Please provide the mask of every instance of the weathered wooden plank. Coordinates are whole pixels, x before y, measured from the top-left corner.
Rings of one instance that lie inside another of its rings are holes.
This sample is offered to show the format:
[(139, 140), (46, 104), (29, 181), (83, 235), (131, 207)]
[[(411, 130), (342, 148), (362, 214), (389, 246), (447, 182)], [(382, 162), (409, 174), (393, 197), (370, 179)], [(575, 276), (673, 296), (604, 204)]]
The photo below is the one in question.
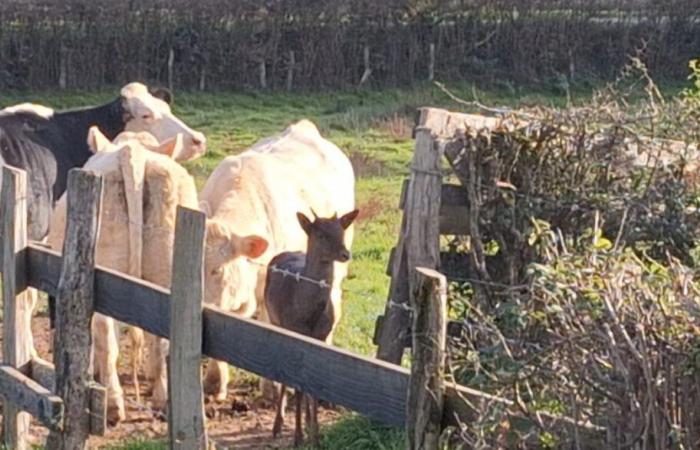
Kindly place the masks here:
[(203, 282), (203, 251), (205, 243), (205, 214), (178, 206), (172, 271), (170, 337), (170, 349), (168, 369), (169, 397), (169, 432), (171, 449), (196, 450), (207, 448), (207, 437), (204, 424), (203, 391), (201, 374)]
[(270, 379), (284, 383), (289, 386), (331, 403), (344, 406), (383, 423), (399, 426), (404, 424), (406, 395), (408, 383), (408, 372), (403, 368), (381, 361), (369, 359), (325, 344), (319, 341), (259, 322), (234, 316), (207, 306), (204, 311), (204, 338), (205, 354)]
[(55, 368), (53, 364), (38, 357), (34, 357), (31, 361), (31, 378), (50, 392), (56, 392), (55, 379)]
[[(33, 343), (31, 331), (31, 299), (27, 292), (23, 292), (25, 287), (26, 254), (24, 250), (27, 244), (27, 233), (26, 172), (4, 166), (0, 202), (0, 217), (2, 221), (2, 262), (3, 266), (2, 283), (3, 307), (3, 360), (7, 365), (23, 370), (30, 360), (33, 349)], [(3, 415), (4, 441), (7, 448), (22, 450), (29, 448), (26, 438), (29, 431), (30, 416), (9, 401), (4, 401), (3, 406)]]
[[(170, 315), (169, 306), (169, 291), (155, 284), (120, 273), (104, 267), (97, 266), (95, 273), (95, 311), (114, 318), (119, 321), (139, 327), (152, 334), (162, 337), (168, 337)], [(27, 250), (28, 264), (28, 285), (46, 292), (52, 295), (56, 295), (61, 263), (61, 254), (31, 243)]]
[(441, 188), (441, 211), (455, 207), (468, 207), (468, 197), (467, 192), (463, 186), (459, 184), (450, 184), (443, 184)]
[(439, 215), (441, 206), (442, 178), (440, 174), (442, 162), (442, 156), (441, 147), (436, 145), (430, 129), (426, 128), (418, 128), (416, 138), (416, 146), (412, 165), (414, 169), (412, 180), (407, 200), (406, 252), (409, 275), (409, 283), (412, 302), (417, 292), (418, 276), (414, 269), (419, 266), (436, 270), (439, 266)]
[(432, 269), (416, 268), (418, 282), (415, 295), (411, 297), (413, 312), (413, 342), (411, 374), (408, 392), (406, 430), (409, 450), (430, 450), (438, 448), (442, 427), (444, 384), (445, 347), (446, 343), (447, 283), (445, 276)]
[(104, 436), (107, 429), (107, 388), (93, 381), (88, 387), (89, 392), (90, 435)]
[[(438, 108), (425, 107), (419, 109), (419, 116), (416, 124), (416, 128), (425, 127), (430, 128), (435, 136), (450, 138), (454, 136), (457, 131), (468, 129), (479, 130), (483, 129), (494, 130), (504, 125), (504, 120), (500, 118), (484, 116), (483, 115), (452, 112), (447, 110)], [(523, 121), (521, 125), (526, 125)], [(514, 120), (509, 118), (510, 121)]]
[(410, 179), (404, 179), (402, 182), (402, 186), (400, 194), (399, 202), (398, 207), (401, 210), (403, 210), (405, 206), (406, 202), (406, 197), (407, 195), (410, 182)]
[(404, 243), (404, 232), (406, 224), (406, 213), (402, 219), (401, 231), (399, 241), (392, 253), (392, 262), (389, 292), (383, 319), (379, 324), (381, 328), (375, 330), (376, 339), (378, 347), (377, 354), (377, 359), (399, 364), (404, 353), (406, 339), (410, 337), (409, 323), (410, 319), (409, 311), (401, 306), (408, 306), (409, 296), (408, 269)]
[(396, 256), (396, 247), (392, 247), (391, 251), (390, 252), (385, 273), (386, 275), (391, 277), (394, 263), (394, 260)]
[(439, 233), (442, 235), (469, 235), (469, 224), (468, 219), (469, 209), (465, 207), (452, 207), (448, 208), (442, 207), (439, 214)]
[(7, 365), (0, 365), (0, 389), (6, 402), (10, 402), (18, 408), (30, 414), (41, 422), (43, 425), (52, 430), (60, 430), (63, 418), (63, 402), (61, 398), (51, 393), (50, 391), (15, 368)]
[(102, 190), (102, 179), (99, 175), (78, 169), (72, 169), (68, 175), (67, 198), (67, 219), (62, 262), (56, 305), (57, 320), (54, 359), (56, 370), (56, 393), (64, 399), (65, 411), (62, 433), (51, 432), (46, 444), (49, 448), (59, 450), (73, 450), (86, 448), (90, 430), (90, 415), (84, 413), (90, 409), (89, 385), (92, 381), (90, 371), (91, 328), (94, 300), (94, 269)]
[[(441, 186), (441, 212), (452, 207), (467, 207), (468, 205), (467, 192), (461, 185), (448, 183)], [(408, 180), (403, 180), (401, 198), (399, 205), (399, 209), (404, 209), (405, 205), (405, 197), (408, 190)]]
[(416, 141), (410, 180), (406, 190), (401, 230), (394, 257), (389, 294), (381, 329), (378, 333), (378, 344), (377, 358), (397, 364), (400, 363), (404, 350), (404, 343), (410, 326), (409, 311), (404, 307), (408, 306), (411, 287), (416, 283), (411, 269), (418, 265), (437, 268), (439, 263), (439, 213), (441, 202), (442, 177), (441, 172), (441, 147), (435, 145), (435, 141), (429, 128), (419, 126), (416, 130)]
[[(101, 436), (105, 435), (107, 419), (106, 410), (107, 405), (106, 400), (106, 387), (95, 382), (91, 382), (88, 387), (90, 400), (90, 434)], [(38, 357), (34, 357), (31, 361), (31, 378), (50, 392), (56, 392), (56, 379), (55, 368), (53, 364)]]

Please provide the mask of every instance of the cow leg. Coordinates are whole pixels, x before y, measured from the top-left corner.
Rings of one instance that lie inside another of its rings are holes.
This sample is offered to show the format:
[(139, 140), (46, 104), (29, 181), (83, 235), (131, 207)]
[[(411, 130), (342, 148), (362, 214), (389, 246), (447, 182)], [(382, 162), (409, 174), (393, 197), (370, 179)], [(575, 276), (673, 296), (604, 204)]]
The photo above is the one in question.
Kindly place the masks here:
[(125, 419), (125, 412), (123, 392), (118, 376), (117, 369), (117, 362), (119, 354), (118, 340), (116, 323), (113, 319), (99, 314), (94, 314), (92, 324), (94, 348), (94, 370), (96, 380), (107, 387), (107, 416), (108, 420), (111, 424), (115, 424)]
[[(263, 400), (271, 404), (275, 404), (279, 400), (277, 397), (281, 384), (265, 378), (260, 378), (259, 386), (260, 388)], [(257, 320), (267, 323), (270, 323), (266, 308), (265, 309), (264, 290), (259, 287), (264, 285), (264, 278), (261, 282), (260, 278), (258, 282), (258, 287), (256, 287), (257, 309)]]
[(168, 397), (167, 359), (169, 351), (169, 344), (168, 340), (148, 334), (146, 338), (149, 343), (149, 358), (155, 360), (155, 372), (153, 382), (152, 401), (154, 408), (164, 411), (167, 407)]
[(28, 337), (30, 350), (30, 355), (34, 358), (38, 357), (38, 354), (34, 345), (33, 338), (33, 334), (31, 330), (31, 322), (33, 315), (34, 310), (38, 301), (38, 290), (31, 288), (27, 288), (26, 300), (29, 304), (29, 308), (25, 310), (26, 317), (24, 319), (25, 326), (29, 329)]
[(144, 331), (136, 327), (129, 327), (128, 331), (132, 345), (131, 360), (131, 369), (132, 381), (135, 391), (136, 401), (140, 403), (141, 402), (140, 391), (140, 386), (138, 376), (139, 369), (142, 361), (144, 341)]
[(145, 338), (146, 347), (148, 351), (148, 357), (145, 362), (145, 369), (146, 377), (151, 381), (155, 380), (159, 372), (158, 361), (156, 355), (160, 353), (156, 349), (156, 337), (150, 334), (146, 333)]
[(225, 362), (211, 359), (207, 367), (207, 373), (204, 382), (204, 390), (205, 394), (214, 396), (215, 400), (219, 402), (224, 401), (227, 396), (227, 389), (229, 378), (228, 364)]

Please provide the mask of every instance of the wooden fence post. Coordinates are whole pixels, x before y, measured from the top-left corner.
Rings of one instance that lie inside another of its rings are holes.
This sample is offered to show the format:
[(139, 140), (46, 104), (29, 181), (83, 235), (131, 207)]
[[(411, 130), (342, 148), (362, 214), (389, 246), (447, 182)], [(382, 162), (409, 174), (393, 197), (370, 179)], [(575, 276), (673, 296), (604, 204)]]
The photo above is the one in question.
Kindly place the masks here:
[[(3, 358), (5, 363), (24, 372), (28, 363), (30, 363), (33, 350), (33, 343), (31, 331), (31, 315), (32, 311), (31, 298), (25, 290), (25, 256), (24, 251), (27, 245), (26, 223), (27, 217), (26, 190), (26, 172), (5, 166), (3, 166), (2, 195), (0, 202), (3, 250), (2, 254), (3, 332)], [(30, 416), (6, 400), (3, 404), (4, 441), (7, 448), (21, 450), (29, 448), (26, 438), (29, 430)]]
[(58, 284), (56, 305), (57, 319), (54, 360), (56, 371), (56, 392), (64, 401), (65, 408), (63, 432), (52, 432), (47, 441), (47, 447), (52, 450), (73, 450), (85, 448), (90, 431), (90, 387), (92, 374), (90, 373), (91, 325), (94, 303), (94, 285), (95, 257), (101, 204), (102, 178), (94, 173), (73, 168), (69, 173), (67, 191), (67, 220), (60, 279)]
[(60, 90), (66, 90), (67, 84), (68, 51), (65, 46), (65, 44), (61, 43), (59, 53), (59, 77), (58, 82)]
[(265, 89), (267, 88), (267, 79), (266, 66), (264, 58), (261, 58), (259, 62), (259, 78), (260, 88), (264, 90)]
[(174, 49), (171, 47), (169, 50), (167, 64), (168, 88), (170, 92), (174, 92), (174, 60), (175, 56)]
[(434, 79), (435, 61), (435, 44), (431, 42), (429, 46), (429, 54), (428, 77), (428, 81), (433, 81)]
[(362, 76), (359, 82), (358, 87), (362, 87), (369, 79), (372, 73), (370, 55), (370, 49), (368, 45), (365, 45), (363, 52), (364, 71)]
[(398, 364), (403, 354), (405, 341), (404, 337), (410, 324), (409, 315), (406, 310), (410, 296), (414, 294), (417, 280), (414, 270), (417, 265), (435, 269), (439, 267), (440, 260), (439, 249), (439, 220), (442, 186), (441, 161), (443, 148), (437, 145), (430, 128), (419, 126), (416, 130), (416, 139), (411, 176), (407, 189), (401, 235), (394, 256), (389, 301), (386, 308), (384, 319), (378, 334), (378, 358)]
[(438, 448), (443, 414), (444, 392), (444, 375), (446, 332), (446, 300), (447, 282), (445, 276), (432, 269), (415, 268), (418, 282), (411, 302), (413, 310), (413, 345), (411, 374), (408, 393), (406, 419), (406, 428), (409, 450), (429, 450)]
[(287, 71), (286, 86), (287, 91), (291, 91), (293, 87), (293, 81), (295, 68), (296, 66), (295, 53), (292, 49), (289, 52), (289, 59)]
[(170, 448), (180, 450), (198, 450), (207, 448), (207, 439), (204, 423), (203, 394), (201, 371), (202, 348), (203, 256), (205, 233), (205, 215), (200, 212), (178, 207), (174, 248), (170, 310), (170, 352), (168, 368), (169, 391), (169, 422)]

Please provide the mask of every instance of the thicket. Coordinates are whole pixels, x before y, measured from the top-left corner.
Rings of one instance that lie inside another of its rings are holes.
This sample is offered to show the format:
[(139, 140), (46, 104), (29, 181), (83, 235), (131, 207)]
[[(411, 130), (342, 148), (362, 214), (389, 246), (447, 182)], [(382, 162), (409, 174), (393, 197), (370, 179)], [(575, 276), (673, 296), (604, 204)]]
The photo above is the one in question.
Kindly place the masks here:
[[(680, 68), (700, 49), (700, 24), (697, 0), (379, 0), (270, 0), (266, 1), (190, 0), (3, 0), (0, 4), (0, 88), (96, 88), (136, 79), (167, 84), (172, 49), (172, 83), (178, 88), (260, 88), (261, 66), (265, 68), (265, 84), (270, 88), (286, 88), (293, 51), (292, 89), (340, 88), (356, 86), (367, 72), (367, 84), (375, 87), (409, 85), (429, 78), (430, 44), (435, 44), (434, 77), (441, 80), (476, 79), (568, 83), (599, 78), (611, 79), (626, 62), (627, 55), (639, 53), (655, 77), (677, 79), (685, 75)], [(365, 48), (369, 49), (369, 68), (365, 64)]]
[[(464, 324), (463, 335), (452, 342), (451, 370), (458, 381), (514, 401), (512, 409), (497, 402), (476, 404), (478, 419), (453, 432), (452, 443), (470, 448), (578, 448), (693, 449), (700, 445), (700, 265), (700, 185), (698, 181), (698, 144), (700, 136), (700, 65), (692, 62), (692, 86), (675, 98), (663, 98), (643, 65), (636, 60), (617, 81), (595, 95), (590, 103), (564, 109), (540, 108), (515, 112), (504, 120), (503, 128), (490, 132), (474, 130), (462, 136), (461, 162), (471, 174), (469, 215), (477, 218), (477, 228), (468, 239), (452, 239), (451, 249), (467, 254), (471, 281), (453, 286), (451, 311)], [(544, 420), (542, 412), (569, 418), (570, 422)]]

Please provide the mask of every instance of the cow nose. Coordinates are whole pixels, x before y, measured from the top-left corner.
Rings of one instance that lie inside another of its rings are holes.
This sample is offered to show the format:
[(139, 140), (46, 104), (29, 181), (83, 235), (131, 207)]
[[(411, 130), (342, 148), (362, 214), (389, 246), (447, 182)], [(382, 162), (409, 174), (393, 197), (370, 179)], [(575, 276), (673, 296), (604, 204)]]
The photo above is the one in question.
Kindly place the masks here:
[(200, 133), (198, 133), (193, 135), (192, 140), (192, 145), (200, 147), (204, 147), (206, 143), (206, 139), (204, 135)]

